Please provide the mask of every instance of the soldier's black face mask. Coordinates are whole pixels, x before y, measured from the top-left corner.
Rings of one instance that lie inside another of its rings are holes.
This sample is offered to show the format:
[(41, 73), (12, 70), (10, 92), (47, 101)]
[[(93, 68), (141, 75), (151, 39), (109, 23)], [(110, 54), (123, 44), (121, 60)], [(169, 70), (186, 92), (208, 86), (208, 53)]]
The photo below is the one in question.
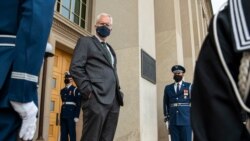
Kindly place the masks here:
[(179, 75), (174, 75), (173, 78), (175, 81), (176, 82), (180, 82), (182, 80), (183, 76)]
[(70, 82), (71, 81), (67, 78), (65, 78), (64, 81), (65, 84), (69, 84)]

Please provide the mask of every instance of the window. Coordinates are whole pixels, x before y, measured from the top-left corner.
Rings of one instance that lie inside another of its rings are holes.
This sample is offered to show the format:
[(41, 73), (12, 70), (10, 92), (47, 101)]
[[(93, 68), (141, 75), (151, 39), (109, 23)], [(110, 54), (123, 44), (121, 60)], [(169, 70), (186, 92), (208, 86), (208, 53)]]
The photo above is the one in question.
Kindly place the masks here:
[(91, 10), (90, 6), (91, 4), (91, 0), (57, 0), (56, 7), (56, 11), (60, 13), (60, 14), (74, 23), (85, 29), (87, 29), (89, 24), (90, 24), (90, 20), (88, 23), (87, 19), (89, 19), (88, 16), (92, 14), (90, 14)]

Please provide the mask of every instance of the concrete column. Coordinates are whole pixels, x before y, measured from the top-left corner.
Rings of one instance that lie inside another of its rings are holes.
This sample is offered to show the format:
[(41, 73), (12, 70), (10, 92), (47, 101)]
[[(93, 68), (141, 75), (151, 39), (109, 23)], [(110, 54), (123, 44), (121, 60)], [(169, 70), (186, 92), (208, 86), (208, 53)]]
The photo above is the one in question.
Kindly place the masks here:
[(194, 50), (195, 54), (195, 58), (197, 58), (197, 56), (198, 56), (201, 44), (200, 37), (199, 26), (198, 13), (197, 4), (197, 0), (193, 0), (193, 1), (191, 0), (191, 9), (193, 18), (192, 19), (193, 32), (194, 34), (193, 33), (194, 37), (194, 47), (195, 45), (194, 49), (195, 51)]
[[(191, 82), (193, 77), (194, 59), (194, 48), (193, 50), (194, 44), (194, 40), (192, 24), (192, 17), (190, 0), (184, 0), (186, 1), (180, 0), (180, 6), (179, 11), (180, 9), (181, 26), (182, 38), (183, 56), (184, 63), (183, 64), (186, 69), (185, 77), (185, 81), (187, 81)], [(178, 54), (181, 54), (181, 52), (178, 52)]]
[[(140, 81), (139, 79), (140, 88), (139, 92), (140, 106), (140, 129), (141, 141), (158, 141), (157, 114), (157, 94), (156, 85), (141, 77), (141, 74), (140, 76)], [(155, 35), (155, 23), (154, 18), (155, 20), (154, 7), (154, 0), (139, 0), (139, 20), (139, 48), (144, 50), (147, 53), (153, 58), (156, 60)], [(139, 67), (139, 72), (141, 72), (141, 67)], [(142, 66), (142, 64), (139, 65)]]
[[(43, 118), (43, 125), (38, 125), (37, 126), (37, 129), (40, 129), (39, 128), (39, 126), (43, 126), (42, 135), (43, 138), (40, 138), (46, 141), (48, 139), (49, 123), (48, 125), (50, 118), (50, 102), (51, 96), (50, 98), (51, 88), (51, 82), (52, 74), (54, 59), (53, 57), (48, 57), (47, 60), (47, 68), (46, 72), (43, 72), (43, 66), (40, 73), (39, 82), (39, 87), (38, 91), (39, 99), (38, 101), (40, 102), (41, 98), (41, 91), (42, 81), (46, 81), (46, 85), (43, 87), (47, 88), (45, 89), (44, 104), (44, 113), (43, 117), (41, 117), (39, 115), (39, 120), (38, 118), (37, 123), (38, 124), (40, 119), (41, 118)], [(53, 55), (55, 51), (55, 39), (52, 32), (51, 33), (49, 37), (48, 42), (52, 45), (53, 49)], [(46, 80), (43, 80), (42, 78), (42, 74), (45, 73), (46, 73)], [(36, 132), (36, 136), (33, 138), (35, 139), (37, 138), (37, 134)], [(39, 132), (37, 131), (39, 130), (37, 130), (35, 131)], [(40, 106), (40, 103), (39, 104)]]
[[(50, 119), (50, 108), (51, 96), (50, 96), (52, 88), (51, 85), (52, 79), (50, 78), (54, 78), (52, 76), (54, 60), (54, 57), (50, 57), (49, 59), (48, 57), (47, 65), (47, 69), (46, 86), (45, 99), (44, 104), (45, 102), (44, 109), (44, 123), (49, 123)], [(52, 45), (54, 54), (55, 54), (55, 49), (56, 41), (52, 32), (51, 31), (50, 38), (49, 36), (48, 42)], [(49, 129), (49, 124), (44, 124), (43, 133), (43, 135), (45, 140), (48, 139)]]
[(175, 64), (183, 62), (181, 58), (182, 58), (182, 53), (178, 54), (177, 52), (182, 52), (182, 42), (181, 35), (180, 18), (179, 5), (179, 0), (156, 0), (155, 3), (155, 19), (156, 43), (157, 77), (157, 107), (158, 129), (158, 141), (168, 141), (168, 132), (165, 126), (164, 120), (163, 109), (163, 96), (165, 85), (173, 82), (171, 70), (171, 67)]
[(196, 6), (197, 20), (198, 35), (199, 43), (199, 47), (201, 47), (203, 39), (203, 27), (202, 18), (202, 14), (201, 1), (196, 0)]
[[(184, 39), (183, 38), (184, 35), (182, 34), (184, 33), (183, 30), (184, 30), (183, 27), (185, 28), (184, 24), (187, 22), (183, 19), (182, 13), (183, 14), (181, 10), (183, 9), (181, 9), (182, 7), (181, 2), (184, 2), (180, 0), (174, 0), (174, 8), (175, 6), (174, 12), (176, 28), (176, 40), (177, 38), (176, 42), (177, 46), (176, 45), (177, 50), (176, 55), (177, 53), (177, 63), (175, 64), (182, 64), (180, 65), (184, 64), (183, 53), (184, 50), (183, 45), (186, 45), (183, 42)], [(182, 20), (184, 21), (186, 22), (182, 22)]]

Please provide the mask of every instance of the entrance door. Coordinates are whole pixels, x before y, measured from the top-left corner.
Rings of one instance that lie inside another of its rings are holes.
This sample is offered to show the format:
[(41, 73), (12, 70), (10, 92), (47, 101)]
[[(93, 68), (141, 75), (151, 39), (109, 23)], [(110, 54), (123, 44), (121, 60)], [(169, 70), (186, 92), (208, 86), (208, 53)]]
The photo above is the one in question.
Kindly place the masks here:
[(63, 79), (64, 81), (64, 73), (69, 70), (69, 67), (71, 59), (71, 55), (59, 49), (56, 49), (55, 51), (54, 62), (53, 70), (52, 89), (51, 93), (50, 112), (49, 133), (49, 141), (57, 141), (59, 140), (60, 132), (60, 112), (62, 101), (61, 103), (60, 91), (64, 86)]

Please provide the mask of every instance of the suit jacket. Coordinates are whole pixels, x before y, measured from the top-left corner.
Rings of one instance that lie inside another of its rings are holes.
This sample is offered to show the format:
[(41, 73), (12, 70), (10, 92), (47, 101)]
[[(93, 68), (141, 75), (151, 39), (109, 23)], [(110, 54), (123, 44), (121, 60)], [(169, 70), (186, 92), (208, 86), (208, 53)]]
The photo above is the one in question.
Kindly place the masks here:
[[(170, 125), (190, 125), (190, 109), (191, 91), (190, 93), (191, 88), (191, 84), (183, 81), (181, 87), (180, 85), (180, 90), (177, 94), (174, 87), (175, 83), (173, 83), (169, 85), (166, 86), (164, 92), (164, 116), (167, 117)], [(178, 104), (183, 104), (181, 105), (176, 105)]]
[(54, 5), (54, 0), (9, 0), (0, 2), (0, 62), (1, 66), (0, 73), (0, 107), (4, 107), (9, 106), (9, 100), (20, 102), (28, 102), (33, 101), (37, 104), (37, 85), (39, 72), (41, 67), (48, 37), (52, 22), (53, 17)]
[(120, 89), (116, 66), (117, 61), (115, 52), (109, 44), (108, 45), (112, 54), (114, 58), (114, 66), (108, 61), (108, 57), (106, 53), (99, 40), (94, 36), (90, 37), (81, 37), (78, 41), (74, 51), (70, 67), (70, 72), (79, 90), (83, 95), (83, 97), (88, 97), (89, 93), (94, 93), (100, 103), (107, 104), (111, 104), (116, 96), (117, 97), (119, 104), (123, 106), (123, 101), (122, 97), (123, 95)]

